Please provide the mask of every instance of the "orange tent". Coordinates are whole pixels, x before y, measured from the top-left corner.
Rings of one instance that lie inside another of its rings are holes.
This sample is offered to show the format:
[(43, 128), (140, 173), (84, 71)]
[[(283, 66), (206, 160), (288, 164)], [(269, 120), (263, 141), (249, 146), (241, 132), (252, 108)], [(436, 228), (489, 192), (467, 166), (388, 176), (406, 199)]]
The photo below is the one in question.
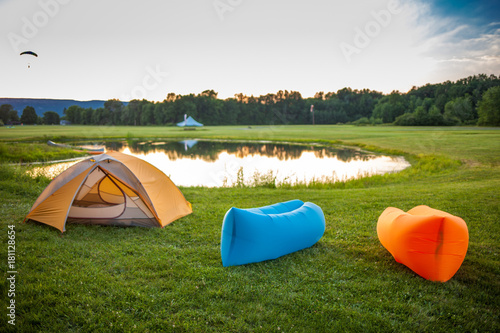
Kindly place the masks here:
[(191, 204), (186, 200), (181, 192), (165, 174), (147, 162), (132, 156), (116, 152), (111, 152), (83, 160), (64, 171), (52, 181), (37, 199), (27, 216), (25, 220), (33, 220), (50, 225), (64, 232), (66, 222), (109, 225), (128, 226), (163, 227), (177, 219), (192, 213)]
[(428, 280), (445, 282), (451, 278), (459, 269), (466, 255), (469, 237), (466, 223), (459, 217), (422, 205), (405, 212), (397, 208), (391, 207), (387, 208), (378, 219), (377, 228), (378, 237), (383, 246), (392, 254), (396, 261), (405, 265), (419, 275)]

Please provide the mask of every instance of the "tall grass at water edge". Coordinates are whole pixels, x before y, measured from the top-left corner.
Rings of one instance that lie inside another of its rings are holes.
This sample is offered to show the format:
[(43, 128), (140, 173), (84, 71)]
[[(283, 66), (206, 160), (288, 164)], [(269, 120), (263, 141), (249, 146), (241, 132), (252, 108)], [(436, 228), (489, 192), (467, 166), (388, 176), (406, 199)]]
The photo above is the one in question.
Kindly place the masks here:
[(269, 170), (265, 172), (254, 171), (246, 181), (244, 171), (241, 166), (234, 177), (233, 181), (226, 179), (222, 182), (224, 187), (240, 187), (289, 188), (314, 188), (318, 189), (339, 188), (360, 188), (376, 186), (391, 183), (398, 183), (425, 177), (434, 174), (441, 173), (449, 173), (459, 168), (462, 163), (444, 156), (432, 155), (419, 155), (406, 157), (413, 161), (413, 166), (399, 172), (389, 173), (381, 175), (358, 174), (355, 178), (340, 178), (334, 173), (330, 176), (324, 176), (320, 178), (314, 178), (308, 181), (302, 180), (291, 176), (281, 180), (278, 178), (279, 170)]

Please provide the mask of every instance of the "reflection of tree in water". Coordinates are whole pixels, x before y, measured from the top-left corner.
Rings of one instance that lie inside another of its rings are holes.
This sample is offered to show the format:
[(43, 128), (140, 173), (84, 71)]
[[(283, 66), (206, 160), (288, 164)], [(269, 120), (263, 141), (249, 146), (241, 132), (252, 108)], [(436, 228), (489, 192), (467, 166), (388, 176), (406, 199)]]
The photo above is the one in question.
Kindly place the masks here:
[[(335, 150), (336, 155), (338, 160), (340, 160), (344, 162), (348, 162), (354, 160), (368, 161), (376, 157), (374, 154), (371, 154), (357, 150), (353, 149), (345, 148), (340, 148)], [(334, 157), (332, 156), (327, 156), (330, 157)]]
[(233, 154), (239, 158), (258, 155), (269, 157), (276, 157), (280, 160), (298, 159), (305, 152), (313, 152), (317, 158), (331, 158), (335, 157), (339, 160), (346, 162), (353, 160), (361, 160), (365, 161), (374, 158), (374, 154), (368, 154), (355, 149), (317, 146), (286, 144), (215, 141), (199, 141), (195, 143), (190, 139), (189, 145), (185, 142), (172, 141), (168, 142), (143, 141), (130, 140), (126, 141), (114, 141), (105, 143), (108, 150), (121, 150), (128, 147), (133, 154), (163, 153), (171, 160), (175, 160), (180, 158), (201, 159), (205, 161), (216, 161), (221, 152), (226, 152), (229, 154)]

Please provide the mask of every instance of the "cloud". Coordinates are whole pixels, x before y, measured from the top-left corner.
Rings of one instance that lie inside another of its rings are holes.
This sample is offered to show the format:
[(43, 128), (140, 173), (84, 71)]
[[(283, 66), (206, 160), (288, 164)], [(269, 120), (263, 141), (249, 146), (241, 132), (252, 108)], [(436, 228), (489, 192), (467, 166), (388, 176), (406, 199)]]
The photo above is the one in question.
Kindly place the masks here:
[(418, 48), (423, 56), (431, 60), (435, 64), (436, 80), (452, 80), (476, 74), (500, 74), (500, 22), (490, 22), (473, 17), (455, 16), (444, 16), (435, 12), (430, 4), (422, 2), (415, 2), (416, 14), (414, 22), (420, 35)]
[(485, 27), (469, 27), (466, 37), (460, 33), (452, 38), (460, 40), (449, 41), (443, 37), (435, 47), (443, 50), (434, 56), (438, 61), (440, 70), (445, 76), (452, 72), (461, 77), (480, 73), (491, 74), (496, 74), (500, 73), (500, 28), (492, 32), (485, 31)]

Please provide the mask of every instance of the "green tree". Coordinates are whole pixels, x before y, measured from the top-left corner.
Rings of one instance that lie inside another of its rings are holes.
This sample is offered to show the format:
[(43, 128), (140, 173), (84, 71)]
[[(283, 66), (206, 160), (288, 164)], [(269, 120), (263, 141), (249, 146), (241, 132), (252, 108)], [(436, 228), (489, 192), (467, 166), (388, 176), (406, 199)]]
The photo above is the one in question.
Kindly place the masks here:
[(0, 106), (0, 119), (4, 124), (8, 124), (12, 122), (16, 122), (19, 121), (19, 117), (17, 111), (13, 109), (12, 105), (8, 104), (4, 104)]
[(44, 113), (43, 118), (43, 123), (47, 125), (52, 125), (56, 124), (56, 125), (60, 123), (60, 118), (59, 114), (53, 111), (48, 111)]
[[(223, 101), (217, 99), (217, 93), (212, 90), (206, 90), (196, 97), (194, 102), (196, 106), (196, 115), (199, 119), (198, 120), (208, 125), (218, 125), (225, 124), (225, 119), (223, 115)], [(191, 113), (187, 115), (196, 116)]]
[(174, 102), (165, 102), (163, 107), (164, 115), (164, 123), (167, 124), (175, 124), (176, 118), (176, 116), (175, 111), (176, 113)]
[(390, 95), (382, 97), (383, 98), (379, 99), (373, 110), (372, 115), (374, 119), (382, 119), (382, 123), (391, 123), (399, 116), (405, 113), (406, 108), (405, 103), (405, 99), (403, 95), (398, 92), (392, 92)]
[(433, 105), (429, 108), (427, 118), (427, 123), (421, 124), (424, 125), (437, 126), (441, 126), (446, 124), (444, 120), (444, 118), (439, 109), (436, 105)]
[(10, 121), (16, 121), (16, 122), (20, 120), (19, 115), (18, 117), (18, 112), (15, 110), (11, 110), (8, 115), (8, 119), (10, 119)]
[(143, 110), (143, 105), (148, 101), (142, 100), (144, 101), (138, 100), (131, 100), (124, 109), (122, 113), (122, 117), (121, 117), (123, 126), (124, 125), (132, 125), (136, 126), (141, 124), (141, 114)]
[(196, 104), (191, 100), (194, 100), (194, 96), (188, 95), (190, 96), (183, 96), (179, 99), (177, 99), (174, 103), (174, 115), (175, 119), (174, 122), (179, 122), (184, 120), (184, 115), (190, 116), (197, 117), (197, 109)]
[(413, 126), (418, 125), (416, 119), (416, 117), (414, 113), (405, 113), (405, 114), (398, 116), (395, 120), (394, 124), (400, 126)]
[(25, 107), (21, 116), (20, 121), (24, 124), (32, 125), (37, 123), (38, 117), (34, 108), (30, 106), (26, 106), (28, 107)]
[[(0, 106), (0, 121), (1, 119), (3, 123), (6, 124), (11, 120), (9, 116), (10, 112), (13, 111), (13, 106), (9, 104), (4, 104)], [(17, 115), (17, 112), (16, 113)]]
[(121, 114), (123, 110), (123, 106), (124, 107), (122, 102), (116, 99), (110, 99), (104, 103), (104, 109), (108, 111), (110, 116), (109, 122), (113, 125), (117, 125), (120, 124), (121, 120)]
[(154, 112), (153, 110), (154, 119), (154, 123), (157, 125), (161, 125), (165, 124), (166, 120), (165, 107), (164, 103), (156, 103), (154, 106)]
[(95, 109), (89, 108), (88, 108), (83, 111), (86, 111), (82, 113), (82, 117), (84, 124), (95, 124), (92, 122), (92, 118), (94, 110)]
[(100, 123), (101, 119), (102, 111), (105, 109), (101, 108), (96, 108), (98, 109), (92, 110), (91, 117), (91, 124), (92, 124), (96, 125)]
[(223, 110), (224, 118), (226, 121), (225, 123), (229, 125), (236, 125), (237, 123), (238, 116), (240, 112), (240, 109), (239, 104), (236, 100), (231, 98), (226, 100), (223, 105), (224, 109)]
[(64, 110), (65, 117), (66, 119), (67, 120), (73, 124), (81, 124), (81, 121), (82, 113), (84, 109), (82, 107), (75, 105), (73, 105)]
[(451, 124), (459, 124), (466, 123), (472, 121), (475, 117), (474, 109), (473, 109), (471, 97), (469, 96), (465, 96), (463, 97), (459, 97), (447, 102), (444, 108), (444, 116), (447, 122)]
[(149, 102), (144, 105), (143, 104), (142, 112), (140, 118), (140, 124), (143, 125), (153, 125), (155, 124), (154, 113), (154, 104), (150, 102)]
[(485, 126), (500, 126), (500, 86), (496, 86), (489, 89), (485, 92), (482, 99), (478, 104), (478, 114), (479, 116), (478, 125)]

